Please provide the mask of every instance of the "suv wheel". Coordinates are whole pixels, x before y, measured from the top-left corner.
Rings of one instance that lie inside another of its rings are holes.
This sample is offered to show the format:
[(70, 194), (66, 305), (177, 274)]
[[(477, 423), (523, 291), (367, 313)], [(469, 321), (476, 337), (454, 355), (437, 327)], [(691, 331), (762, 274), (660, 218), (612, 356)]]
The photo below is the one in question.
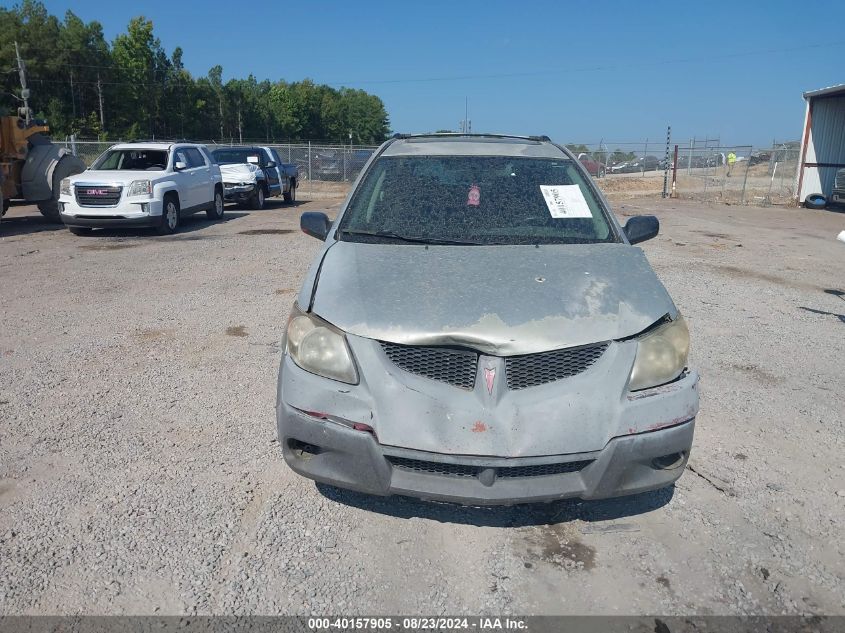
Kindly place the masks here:
[(263, 184), (259, 183), (257, 186), (256, 192), (253, 195), (250, 200), (250, 205), (253, 210), (259, 210), (264, 208), (265, 202), (265, 194)]
[(283, 193), (283, 197), (285, 202), (291, 202), (295, 201), (296, 197), (296, 181), (292, 180), (290, 183), (289, 191)]
[(222, 218), (225, 212), (223, 194), (219, 187), (215, 187), (214, 198), (212, 206), (208, 208), (206, 212), (209, 219), (214, 220), (218, 220)]
[(179, 214), (179, 206), (178, 197), (171, 195), (167, 195), (164, 200), (164, 206), (161, 223), (157, 228), (157, 232), (161, 235), (171, 234), (176, 232), (178, 228), (180, 219)]

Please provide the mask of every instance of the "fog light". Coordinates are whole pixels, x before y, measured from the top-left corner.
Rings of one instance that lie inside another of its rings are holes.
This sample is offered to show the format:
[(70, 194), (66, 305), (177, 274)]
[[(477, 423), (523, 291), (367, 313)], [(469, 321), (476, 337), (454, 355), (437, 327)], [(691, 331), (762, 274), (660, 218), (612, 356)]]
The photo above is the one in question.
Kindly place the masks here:
[(686, 456), (686, 452), (677, 452), (658, 457), (652, 460), (652, 466), (658, 470), (672, 470), (678, 468), (684, 463)]
[(288, 447), (297, 458), (307, 460), (312, 458), (322, 452), (320, 447), (291, 438), (288, 438)]

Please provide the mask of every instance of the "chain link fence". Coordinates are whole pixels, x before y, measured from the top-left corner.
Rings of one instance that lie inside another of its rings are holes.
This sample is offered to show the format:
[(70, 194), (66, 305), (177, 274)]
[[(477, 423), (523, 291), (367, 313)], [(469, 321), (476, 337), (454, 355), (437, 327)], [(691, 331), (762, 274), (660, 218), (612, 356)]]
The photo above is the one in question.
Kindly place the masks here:
[[(348, 186), (357, 176), (377, 147), (373, 146), (318, 144), (308, 142), (283, 144), (260, 142), (252, 144), (222, 144), (211, 141), (203, 143), (212, 151), (220, 147), (245, 146), (259, 146), (270, 147), (276, 150), (283, 161), (297, 166), (299, 171), (299, 192), (316, 197), (342, 195)], [(89, 167), (106, 149), (121, 141), (92, 141), (69, 138), (64, 141), (55, 141), (83, 159)]]
[(693, 139), (678, 145), (677, 166), (673, 143), (667, 157), (665, 141), (617, 143), (607, 142), (587, 144), (572, 143), (567, 145), (597, 180), (601, 188), (607, 193), (623, 197), (662, 195), (665, 175), (669, 195), (673, 192), (678, 197), (698, 200), (757, 205), (792, 204), (800, 149), (799, 141), (773, 142), (771, 146), (760, 148), (747, 145), (724, 145), (718, 138)]
[[(773, 142), (771, 147), (758, 148), (748, 145), (724, 145), (717, 139), (693, 139), (678, 146), (676, 170), (673, 144), (667, 160), (665, 140), (612, 143), (567, 144), (606, 193), (622, 197), (661, 195), (667, 170), (668, 193), (672, 193), (673, 175), (675, 195), (680, 198), (754, 205), (792, 204), (800, 149), (799, 141)], [(312, 197), (335, 197), (345, 195), (349, 184), (354, 180), (377, 147), (301, 142), (297, 143), (254, 143), (276, 149), (283, 161), (298, 166), (301, 192)], [(88, 141), (69, 138), (61, 143), (89, 165), (115, 142)], [(204, 143), (211, 149), (234, 146), (239, 144), (220, 144), (212, 141)], [(730, 166), (728, 159), (732, 153), (736, 161)]]

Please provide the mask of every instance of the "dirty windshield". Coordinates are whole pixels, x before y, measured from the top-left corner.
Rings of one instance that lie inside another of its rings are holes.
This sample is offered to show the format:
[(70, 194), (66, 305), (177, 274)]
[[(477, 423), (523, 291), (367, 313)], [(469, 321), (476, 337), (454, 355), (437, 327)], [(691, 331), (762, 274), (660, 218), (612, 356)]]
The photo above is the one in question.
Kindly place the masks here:
[(340, 240), (366, 242), (483, 244), (588, 243), (617, 241), (601, 206), (572, 160), (563, 159), (482, 156), (414, 156), (410, 157), (381, 157), (366, 174), (340, 225)]
[(162, 171), (166, 169), (168, 161), (168, 155), (166, 150), (126, 149), (120, 150), (111, 150), (105, 153), (91, 168), (97, 170), (131, 170), (154, 171)]

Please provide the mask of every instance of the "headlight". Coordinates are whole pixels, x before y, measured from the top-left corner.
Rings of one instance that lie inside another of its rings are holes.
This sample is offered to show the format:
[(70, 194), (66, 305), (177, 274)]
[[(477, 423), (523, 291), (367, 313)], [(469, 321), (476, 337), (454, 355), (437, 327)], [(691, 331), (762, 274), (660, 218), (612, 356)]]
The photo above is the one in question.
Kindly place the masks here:
[(63, 178), (60, 183), (60, 195), (72, 196), (71, 183), (70, 178)]
[(664, 384), (678, 377), (686, 366), (690, 342), (688, 329), (682, 316), (679, 313), (676, 319), (649, 332), (637, 340), (638, 347), (636, 358), (629, 381), (629, 390), (634, 391)]
[(127, 196), (148, 196), (152, 195), (152, 186), (150, 180), (138, 180), (130, 183)]
[(313, 315), (304, 313), (295, 305), (292, 310), (288, 324), (286, 340), (286, 351), (297, 365), (306, 371), (345, 383), (356, 384), (358, 380), (356, 368), (343, 333), (324, 321)]

